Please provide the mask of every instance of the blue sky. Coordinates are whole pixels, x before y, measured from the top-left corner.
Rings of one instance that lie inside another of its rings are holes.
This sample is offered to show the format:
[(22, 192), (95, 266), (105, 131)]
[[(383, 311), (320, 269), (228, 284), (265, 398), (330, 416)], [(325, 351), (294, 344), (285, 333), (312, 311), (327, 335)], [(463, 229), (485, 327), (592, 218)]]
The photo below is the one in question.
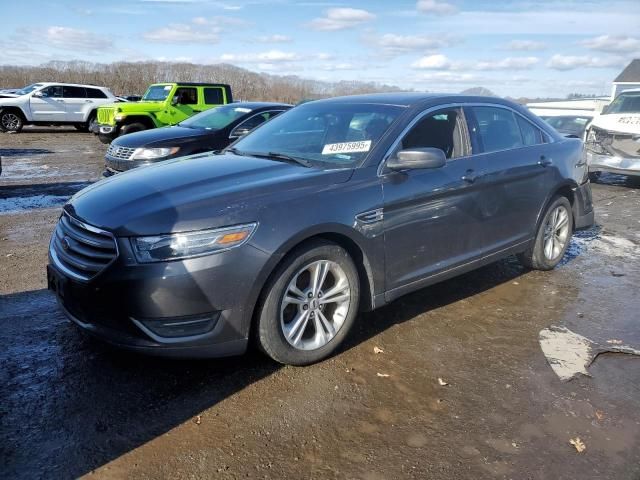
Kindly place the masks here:
[(609, 94), (612, 80), (632, 58), (640, 58), (640, 10), (636, 1), (616, 0), (607, 2), (588, 0), (521, 0), (494, 2), (479, 0), (360, 1), (224, 0), (153, 0), (105, 1), (53, 0), (21, 3), (14, 0), (0, 0), (0, 5), (5, 21), (0, 47), (0, 64), (38, 64), (53, 60), (85, 60), (97, 62), (156, 60), (235, 64), (252, 70), (323, 80), (359, 80), (381, 82), (419, 90), (456, 92), (474, 86), (484, 86), (501, 95), (524, 96), (562, 96), (572, 92)]

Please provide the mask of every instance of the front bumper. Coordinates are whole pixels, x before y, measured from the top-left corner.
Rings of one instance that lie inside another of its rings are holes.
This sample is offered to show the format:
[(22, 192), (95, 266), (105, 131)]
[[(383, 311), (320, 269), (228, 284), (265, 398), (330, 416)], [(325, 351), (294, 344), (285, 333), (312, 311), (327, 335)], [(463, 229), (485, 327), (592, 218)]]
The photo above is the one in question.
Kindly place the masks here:
[(592, 200), (591, 183), (587, 181), (573, 190), (574, 196), (573, 208), (574, 224), (575, 229), (579, 229), (591, 227), (595, 222), (595, 215)]
[(61, 308), (68, 318), (88, 333), (116, 346), (155, 355), (178, 357), (214, 357), (240, 354), (246, 351), (254, 301), (254, 283), (260, 269), (266, 264), (268, 257), (265, 253), (247, 244), (239, 248), (218, 254), (178, 261), (143, 264), (135, 263), (128, 238), (118, 238), (119, 255), (115, 261), (92, 279), (85, 282), (69, 277), (56, 263), (50, 252), (47, 270), (48, 286), (56, 295)]
[(600, 154), (587, 150), (587, 160), (590, 172), (605, 172), (635, 176), (640, 176), (640, 157), (633, 158), (616, 156), (603, 154)]

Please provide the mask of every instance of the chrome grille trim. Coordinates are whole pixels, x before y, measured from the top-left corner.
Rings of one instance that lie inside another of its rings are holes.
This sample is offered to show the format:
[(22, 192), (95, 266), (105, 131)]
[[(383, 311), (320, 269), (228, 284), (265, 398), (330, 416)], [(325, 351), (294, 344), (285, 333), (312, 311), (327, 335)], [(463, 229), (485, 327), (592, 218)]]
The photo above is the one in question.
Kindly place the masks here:
[(92, 279), (112, 263), (118, 256), (118, 249), (115, 237), (111, 233), (77, 220), (66, 212), (63, 212), (52, 236), (49, 251), (52, 261), (56, 267), (69, 276), (77, 280), (85, 282)]
[(124, 160), (130, 160), (133, 155), (135, 148), (117, 146), (113, 144), (109, 144), (106, 155), (111, 158), (115, 159)]

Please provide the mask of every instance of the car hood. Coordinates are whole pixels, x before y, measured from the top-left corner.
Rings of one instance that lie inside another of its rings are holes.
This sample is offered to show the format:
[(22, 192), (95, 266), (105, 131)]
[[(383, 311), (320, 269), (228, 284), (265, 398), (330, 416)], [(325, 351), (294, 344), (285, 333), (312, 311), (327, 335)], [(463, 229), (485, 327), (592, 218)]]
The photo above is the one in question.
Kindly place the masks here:
[(268, 208), (271, 201), (282, 201), (284, 194), (293, 201), (314, 191), (347, 181), (353, 173), (353, 169), (316, 169), (265, 159), (232, 155), (220, 155), (202, 154), (167, 161), (156, 165), (132, 170), (99, 182), (77, 193), (65, 207), (69, 213), (87, 223), (112, 232), (119, 236), (150, 235), (213, 228), (256, 221), (262, 209)]
[(161, 111), (165, 109), (165, 102), (157, 101), (141, 101), (137, 102), (120, 102), (105, 104), (100, 107), (119, 109), (121, 112), (126, 114), (130, 113), (153, 112)]
[(621, 113), (619, 114), (602, 114), (593, 118), (591, 125), (603, 129), (610, 131), (623, 133), (640, 134), (640, 113)]
[(135, 148), (140, 147), (167, 146), (173, 146), (172, 140), (176, 140), (175, 144), (178, 145), (182, 143), (186, 140), (192, 140), (217, 133), (214, 130), (195, 129), (177, 126), (172, 126), (146, 130), (121, 136), (112, 142), (116, 146)]

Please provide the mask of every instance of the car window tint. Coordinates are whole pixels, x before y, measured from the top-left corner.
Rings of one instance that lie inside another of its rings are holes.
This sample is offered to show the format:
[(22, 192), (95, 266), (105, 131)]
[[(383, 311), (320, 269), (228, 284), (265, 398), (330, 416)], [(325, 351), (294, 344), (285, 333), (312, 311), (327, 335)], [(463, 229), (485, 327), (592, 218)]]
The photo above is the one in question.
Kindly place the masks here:
[(63, 97), (66, 98), (86, 98), (86, 96), (85, 89), (82, 87), (70, 86), (63, 86)]
[(519, 127), (514, 114), (511, 110), (503, 108), (481, 106), (483, 107), (472, 107), (474, 113), (477, 121), (477, 132), (485, 153), (523, 147), (523, 142)]
[(464, 155), (464, 135), (461, 128), (460, 115), (460, 109), (450, 109), (440, 111), (426, 116), (422, 119), (406, 134), (401, 143), (401, 149), (427, 148), (437, 148), (443, 151), (447, 158), (456, 158)]
[(521, 132), (523, 142), (525, 146), (538, 145), (544, 143), (542, 133), (539, 128), (533, 125), (532, 123), (517, 115), (516, 114), (516, 118)]
[(178, 99), (178, 103), (182, 105), (190, 105), (197, 104), (197, 89), (192, 87), (179, 87), (176, 91), (174, 97)]
[(102, 91), (98, 89), (92, 88), (86, 88), (87, 96), (88, 98), (101, 99), (107, 98), (106, 94)]
[(268, 115), (264, 113), (260, 113), (260, 114), (255, 115), (247, 120), (240, 125), (244, 129), (253, 129), (259, 125), (263, 123), (268, 119)]
[(48, 87), (41, 90), (41, 91), (44, 97), (53, 98), (62, 98), (62, 86), (50, 86)]
[(218, 105), (224, 103), (223, 92), (221, 88), (204, 88), (204, 98), (205, 104), (210, 105)]

